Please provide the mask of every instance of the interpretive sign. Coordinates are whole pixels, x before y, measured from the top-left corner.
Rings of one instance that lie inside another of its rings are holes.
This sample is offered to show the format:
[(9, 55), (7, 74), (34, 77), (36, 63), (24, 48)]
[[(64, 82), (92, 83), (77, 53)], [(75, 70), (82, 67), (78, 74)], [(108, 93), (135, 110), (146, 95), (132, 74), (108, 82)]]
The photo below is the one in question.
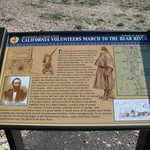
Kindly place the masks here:
[(148, 32), (40, 32), (34, 33), (10, 33), (8, 36), (8, 40), (3, 61), (0, 82), (0, 126), (4, 125), (9, 126), (13, 125), (24, 126), (69, 127), (113, 127), (111, 128), (120, 127), (150, 126), (150, 101), (149, 97), (150, 93), (150, 41)]

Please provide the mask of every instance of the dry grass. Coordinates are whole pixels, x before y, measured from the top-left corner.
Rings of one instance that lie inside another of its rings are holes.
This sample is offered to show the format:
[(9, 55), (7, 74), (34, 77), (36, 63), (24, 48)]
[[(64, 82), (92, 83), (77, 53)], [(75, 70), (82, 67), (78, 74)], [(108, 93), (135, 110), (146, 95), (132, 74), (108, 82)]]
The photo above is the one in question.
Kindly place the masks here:
[(142, 9), (145, 10), (150, 10), (150, 1), (148, 0), (24, 0), (24, 3), (28, 5), (34, 5), (32, 6), (42, 7), (40, 6), (44, 4), (42, 3), (52, 3), (57, 4), (74, 5), (82, 5), (95, 6), (99, 6), (104, 3), (112, 3), (112, 2), (117, 4), (119, 6), (129, 8), (136, 8), (142, 10)]

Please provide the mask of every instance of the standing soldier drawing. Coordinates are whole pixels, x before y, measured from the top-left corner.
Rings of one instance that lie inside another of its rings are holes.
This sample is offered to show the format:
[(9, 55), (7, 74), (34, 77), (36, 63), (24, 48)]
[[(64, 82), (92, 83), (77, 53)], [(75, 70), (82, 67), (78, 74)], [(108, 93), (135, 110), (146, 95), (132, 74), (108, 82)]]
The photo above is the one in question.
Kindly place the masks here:
[(110, 98), (114, 98), (112, 96), (112, 90), (114, 87), (114, 80), (113, 73), (114, 67), (113, 58), (106, 47), (102, 47), (101, 50), (100, 54), (95, 63), (95, 64), (97, 67), (96, 77), (95, 80), (94, 84), (94, 88), (100, 89), (104, 89), (104, 95), (100, 98), (107, 100)]
[(42, 73), (44, 74), (48, 72), (51, 74), (54, 74), (52, 64), (52, 57), (56, 50), (56, 48), (52, 53), (48, 54), (45, 54), (44, 57), (43, 62), (43, 66)]

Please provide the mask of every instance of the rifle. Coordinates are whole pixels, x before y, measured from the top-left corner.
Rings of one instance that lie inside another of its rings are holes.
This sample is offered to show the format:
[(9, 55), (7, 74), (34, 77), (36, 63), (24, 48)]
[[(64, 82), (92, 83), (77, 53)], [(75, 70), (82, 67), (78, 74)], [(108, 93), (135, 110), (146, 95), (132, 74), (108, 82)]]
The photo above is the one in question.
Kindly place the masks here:
[(54, 54), (57, 49), (57, 48), (53, 51), (52, 52), (50, 55), (50, 57)]

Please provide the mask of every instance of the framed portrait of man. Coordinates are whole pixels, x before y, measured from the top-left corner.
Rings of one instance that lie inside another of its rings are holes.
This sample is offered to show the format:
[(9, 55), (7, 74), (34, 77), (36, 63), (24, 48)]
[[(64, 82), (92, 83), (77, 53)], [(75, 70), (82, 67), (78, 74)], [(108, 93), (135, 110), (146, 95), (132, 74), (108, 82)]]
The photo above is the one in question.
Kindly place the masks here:
[(30, 77), (26, 76), (10, 76), (5, 78), (3, 90), (1, 98), (1, 104), (4, 105), (17, 105), (15, 106), (22, 105), (20, 106), (24, 105), (27, 105), (28, 103), (28, 95), (29, 83)]

